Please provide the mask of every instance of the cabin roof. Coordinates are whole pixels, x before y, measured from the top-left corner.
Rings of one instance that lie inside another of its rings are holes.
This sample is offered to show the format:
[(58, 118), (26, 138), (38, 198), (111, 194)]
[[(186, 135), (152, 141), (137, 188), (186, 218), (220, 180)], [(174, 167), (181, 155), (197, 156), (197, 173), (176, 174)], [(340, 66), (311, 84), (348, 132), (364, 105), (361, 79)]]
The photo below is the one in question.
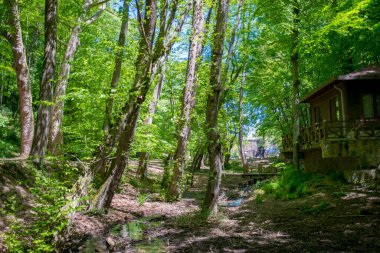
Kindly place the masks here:
[(322, 85), (314, 91), (308, 95), (302, 98), (301, 103), (309, 103), (315, 98), (322, 94), (328, 90), (330, 90), (335, 85), (343, 81), (358, 80), (367, 80), (380, 79), (380, 67), (378, 66), (369, 66), (358, 71), (352, 72), (344, 75), (340, 75), (333, 78), (328, 81)]

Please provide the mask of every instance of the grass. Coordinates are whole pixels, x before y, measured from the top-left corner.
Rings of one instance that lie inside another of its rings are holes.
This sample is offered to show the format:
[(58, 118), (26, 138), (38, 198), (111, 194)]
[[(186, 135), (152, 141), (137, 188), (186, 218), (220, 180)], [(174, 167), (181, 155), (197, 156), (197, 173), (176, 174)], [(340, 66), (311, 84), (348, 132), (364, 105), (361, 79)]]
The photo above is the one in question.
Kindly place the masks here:
[(344, 195), (344, 180), (342, 174), (337, 172), (330, 174), (323, 175), (319, 174), (308, 173), (302, 170), (296, 170), (292, 167), (287, 166), (283, 170), (278, 176), (273, 179), (269, 181), (261, 182), (257, 187), (262, 189), (266, 195), (272, 194), (276, 199), (287, 200), (301, 198), (312, 194), (317, 192), (324, 191), (333, 193), (337, 196)]

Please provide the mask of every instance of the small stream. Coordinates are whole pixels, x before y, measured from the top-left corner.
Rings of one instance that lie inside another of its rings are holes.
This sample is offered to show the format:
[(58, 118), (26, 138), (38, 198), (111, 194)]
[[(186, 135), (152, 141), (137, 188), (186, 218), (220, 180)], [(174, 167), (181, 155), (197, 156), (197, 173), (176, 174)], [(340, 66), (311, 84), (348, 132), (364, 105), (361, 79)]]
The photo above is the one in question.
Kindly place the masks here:
[[(165, 218), (164, 216), (154, 216), (150, 217), (145, 217), (133, 220), (127, 223), (114, 225), (108, 232), (107, 234), (100, 237), (90, 237), (82, 243), (78, 250), (72, 252), (88, 253), (101, 252), (140, 252), (155, 253), (166, 252), (166, 246), (165, 242), (149, 233), (153, 229), (160, 226)], [(241, 205), (248, 196), (249, 198), (254, 182), (252, 181), (248, 181), (243, 184), (238, 186), (235, 190), (232, 190), (226, 194), (228, 199), (223, 205), (227, 207), (237, 207)]]

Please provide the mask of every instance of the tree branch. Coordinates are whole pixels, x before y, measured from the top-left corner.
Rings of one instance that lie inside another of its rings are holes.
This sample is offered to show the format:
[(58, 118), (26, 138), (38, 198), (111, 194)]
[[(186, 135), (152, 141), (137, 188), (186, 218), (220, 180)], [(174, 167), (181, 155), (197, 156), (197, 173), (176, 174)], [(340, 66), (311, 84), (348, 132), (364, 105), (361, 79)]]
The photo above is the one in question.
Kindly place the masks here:
[(89, 9), (90, 9), (96, 6), (105, 4), (109, 2), (111, 0), (103, 0), (95, 2), (91, 4), (90, 3)]
[(135, 0), (138, 19), (139, 29), (140, 33), (143, 38), (145, 42), (145, 43), (149, 54), (151, 50), (149, 49), (151, 48), (147, 38), (146, 35), (144, 27), (143, 28), (141, 13), (138, 2), (138, 0)]
[(175, 29), (172, 36), (171, 37), (168, 41), (169, 41), (165, 47), (165, 51), (168, 52), (171, 48), (175, 41), (178, 35), (181, 30), (185, 20), (187, 16), (191, 9), (193, 0), (190, 0), (187, 7), (184, 12), (183, 12)]
[(85, 21), (85, 24), (89, 25), (90, 24), (91, 24), (99, 18), (99, 17), (106, 8), (106, 4), (102, 4), (94, 15)]
[[(178, 0), (174, 0), (172, 4), (172, 8), (170, 12), (170, 16), (168, 20), (167, 24), (165, 28), (165, 34), (167, 34), (172, 25), (175, 15), (175, 14), (177, 10)], [(190, 2), (192, 2), (191, 0)]]

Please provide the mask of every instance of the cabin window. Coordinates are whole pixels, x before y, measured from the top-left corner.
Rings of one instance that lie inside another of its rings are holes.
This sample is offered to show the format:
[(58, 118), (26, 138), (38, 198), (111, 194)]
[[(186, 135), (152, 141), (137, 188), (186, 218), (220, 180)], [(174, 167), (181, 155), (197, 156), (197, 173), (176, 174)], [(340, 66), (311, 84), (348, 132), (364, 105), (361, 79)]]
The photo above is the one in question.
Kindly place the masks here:
[(376, 106), (376, 113), (377, 117), (380, 117), (380, 94), (379, 94), (377, 95), (376, 96), (376, 100), (375, 104)]
[(335, 96), (329, 100), (330, 112), (330, 120), (331, 122), (335, 122), (341, 120), (341, 108), (339, 100), (337, 96)]
[(363, 116), (366, 118), (374, 118), (375, 115), (374, 110), (374, 102), (373, 95), (371, 94), (365, 94), (362, 96), (363, 112)]
[(316, 107), (314, 107), (314, 123), (321, 123), (321, 114), (320, 107), (318, 106)]

